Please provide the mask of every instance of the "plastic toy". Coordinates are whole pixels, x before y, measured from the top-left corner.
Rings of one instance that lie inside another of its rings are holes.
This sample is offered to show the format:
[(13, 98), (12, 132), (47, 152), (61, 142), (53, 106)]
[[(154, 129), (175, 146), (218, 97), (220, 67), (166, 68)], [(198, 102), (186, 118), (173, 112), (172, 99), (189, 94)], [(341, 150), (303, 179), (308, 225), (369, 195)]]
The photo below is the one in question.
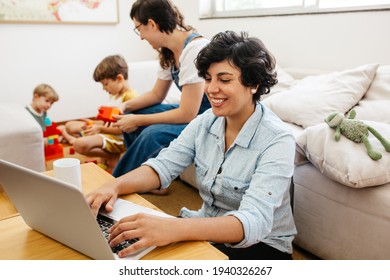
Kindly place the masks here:
[(387, 152), (390, 152), (390, 142), (385, 139), (381, 134), (372, 127), (359, 120), (354, 120), (356, 113), (354, 110), (351, 110), (346, 119), (342, 113), (333, 113), (328, 116), (325, 121), (330, 127), (336, 129), (335, 136), (335, 140), (339, 142), (340, 135), (344, 135), (348, 139), (356, 143), (363, 143), (366, 149), (369, 156), (374, 160), (378, 160), (382, 158), (382, 154), (380, 152), (373, 150), (373, 149), (368, 139), (369, 133), (370, 132), (378, 139), (383, 146)]
[(98, 112), (97, 118), (104, 121), (105, 122), (116, 122), (116, 119), (112, 116), (121, 114), (120, 110), (118, 108), (106, 106), (101, 106), (99, 109), (99, 114)]
[(51, 121), (47, 116), (45, 120), (46, 127), (44, 133), (43, 131), (43, 136), (47, 139), (48, 143), (46, 144), (44, 148), (45, 160), (51, 160), (59, 158), (62, 158), (64, 155), (62, 143), (61, 145), (58, 140), (58, 136), (61, 135), (61, 131), (57, 128), (56, 123), (52, 122)]
[(47, 137), (48, 139), (48, 144), (44, 146), (45, 160), (51, 160), (59, 158), (61, 158), (64, 156), (63, 147), (58, 141), (58, 135), (54, 135)]
[(45, 119), (45, 125), (46, 125), (44, 133), (43, 131), (43, 135), (44, 137), (48, 137), (54, 135), (61, 135), (61, 132), (57, 127), (56, 123), (51, 121), (47, 116)]

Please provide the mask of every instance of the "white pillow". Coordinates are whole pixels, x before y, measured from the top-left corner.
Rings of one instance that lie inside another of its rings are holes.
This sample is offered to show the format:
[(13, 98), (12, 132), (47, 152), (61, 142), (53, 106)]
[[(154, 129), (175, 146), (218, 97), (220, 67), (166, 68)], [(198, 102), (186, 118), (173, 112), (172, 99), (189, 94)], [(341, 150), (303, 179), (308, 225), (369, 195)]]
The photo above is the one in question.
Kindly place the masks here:
[(309, 76), (297, 82), (289, 89), (272, 95), (262, 102), (275, 113), (284, 121), (306, 127), (318, 124), (323, 122), (324, 118), (333, 112), (340, 112), (345, 113), (355, 106), (366, 92), (372, 81), (375, 75), (378, 64), (368, 64), (356, 68), (327, 74)]
[(278, 83), (274, 86), (271, 89), (270, 93), (262, 96), (265, 98), (268, 97), (272, 94), (283, 91), (289, 89), (295, 80), (292, 76), (283, 69), (280, 65), (276, 65), (275, 70), (277, 74)]
[(377, 70), (376, 75), (366, 94), (364, 96), (354, 108), (357, 114), (356, 118), (361, 119), (370, 120), (380, 122), (390, 123), (390, 64), (385, 66), (380, 66)]
[[(363, 143), (356, 143), (348, 139), (342, 135), (339, 141), (334, 140), (335, 130), (329, 127), (325, 122), (305, 129), (297, 139), (297, 151), (308, 158), (312, 164), (320, 170), (326, 176), (349, 187), (358, 188), (381, 185), (390, 182), (390, 153), (386, 151), (379, 141), (370, 132), (369, 140), (373, 148), (382, 154), (382, 158), (376, 161), (372, 160), (368, 155)], [(390, 142), (390, 125), (386, 124), (369, 121), (363, 121), (374, 128)]]

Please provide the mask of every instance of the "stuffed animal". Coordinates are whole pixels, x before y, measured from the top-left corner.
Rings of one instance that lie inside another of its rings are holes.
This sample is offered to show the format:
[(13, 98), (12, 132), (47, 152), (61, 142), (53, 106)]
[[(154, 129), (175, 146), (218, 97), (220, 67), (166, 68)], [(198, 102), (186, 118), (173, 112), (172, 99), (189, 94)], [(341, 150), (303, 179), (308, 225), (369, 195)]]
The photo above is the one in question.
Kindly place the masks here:
[(331, 113), (324, 121), (332, 128), (336, 130), (335, 135), (335, 140), (339, 142), (340, 135), (344, 135), (348, 139), (356, 143), (363, 143), (366, 149), (369, 156), (374, 160), (378, 160), (382, 158), (382, 154), (380, 152), (373, 150), (373, 149), (368, 139), (369, 132), (371, 132), (380, 142), (384, 147), (387, 152), (390, 152), (390, 142), (385, 139), (380, 133), (370, 126), (366, 124), (359, 120), (355, 120), (356, 112), (353, 110), (351, 110), (346, 119), (342, 113)]

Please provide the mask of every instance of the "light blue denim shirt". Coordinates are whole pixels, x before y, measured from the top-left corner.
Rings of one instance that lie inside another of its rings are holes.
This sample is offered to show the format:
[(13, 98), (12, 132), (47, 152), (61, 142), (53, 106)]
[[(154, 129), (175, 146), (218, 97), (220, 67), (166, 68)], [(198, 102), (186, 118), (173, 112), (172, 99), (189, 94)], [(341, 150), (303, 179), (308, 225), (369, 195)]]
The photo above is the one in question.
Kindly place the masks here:
[(263, 242), (283, 252), (292, 253), (292, 241), (296, 233), (290, 202), (289, 189), (294, 167), (295, 143), (293, 135), (284, 126), (280, 119), (259, 102), (255, 111), (245, 124), (233, 143), (225, 153), (225, 118), (215, 116), (210, 109), (192, 121), (175, 140), (154, 159), (149, 159), (145, 164), (153, 168), (159, 175), (162, 188), (167, 188), (172, 180), (176, 178), (187, 166), (194, 162), (196, 170), (197, 187), (203, 202), (201, 209), (194, 211), (183, 208), (179, 214), (183, 217), (209, 217), (233, 215), (241, 221), (244, 229), (244, 239), (238, 243), (225, 245), (238, 248), (248, 247), (259, 242)]

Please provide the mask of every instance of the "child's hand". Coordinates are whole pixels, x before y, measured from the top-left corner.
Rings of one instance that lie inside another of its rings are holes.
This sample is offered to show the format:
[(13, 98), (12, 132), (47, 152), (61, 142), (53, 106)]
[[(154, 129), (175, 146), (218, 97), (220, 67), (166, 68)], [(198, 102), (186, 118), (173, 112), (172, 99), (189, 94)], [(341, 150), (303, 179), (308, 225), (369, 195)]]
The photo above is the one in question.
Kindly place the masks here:
[(91, 125), (87, 125), (83, 131), (83, 133), (85, 136), (94, 135), (100, 133), (102, 129), (102, 126), (101, 125), (93, 124)]

